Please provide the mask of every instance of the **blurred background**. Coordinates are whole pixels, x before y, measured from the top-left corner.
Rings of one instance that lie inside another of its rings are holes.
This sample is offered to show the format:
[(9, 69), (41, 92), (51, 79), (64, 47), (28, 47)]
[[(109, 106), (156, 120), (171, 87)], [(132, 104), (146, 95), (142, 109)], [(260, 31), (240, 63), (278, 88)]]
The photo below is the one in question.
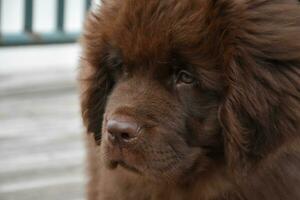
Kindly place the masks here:
[(80, 48), (77, 41), (82, 29), (83, 22), (87, 11), (99, 5), (99, 1), (83, 0), (0, 0), (0, 200), (31, 200), (35, 199), (50, 200), (79, 200), (84, 199), (85, 172), (84, 167), (85, 156), (83, 139), (83, 128), (81, 122), (78, 94), (76, 86)]

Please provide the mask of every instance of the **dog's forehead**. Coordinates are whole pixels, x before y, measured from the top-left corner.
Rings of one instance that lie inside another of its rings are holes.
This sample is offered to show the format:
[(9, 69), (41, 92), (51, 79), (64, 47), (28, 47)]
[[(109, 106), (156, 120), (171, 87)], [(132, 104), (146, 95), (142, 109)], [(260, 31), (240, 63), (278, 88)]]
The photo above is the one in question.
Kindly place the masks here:
[(163, 63), (170, 62), (170, 58), (172, 57), (172, 52), (177, 51), (183, 46), (187, 47), (188, 46), (195, 45), (202, 39), (198, 36), (201, 29), (201, 12), (199, 12), (201, 5), (195, 5), (194, 1), (179, 0), (165, 1), (156, 0), (150, 1), (145, 1), (145, 3), (134, 3), (134, 0), (129, 3), (125, 0), (119, 10), (116, 14), (114, 24), (109, 24), (109, 37), (112, 44), (122, 52), (122, 56), (125, 62), (129, 63), (133, 63), (137, 65), (159, 65)]
[[(159, 65), (168, 62), (172, 49), (172, 43), (170, 40), (170, 35), (164, 29), (154, 28), (154, 26), (152, 30), (146, 30), (149, 28), (138, 28), (134, 30), (128, 31), (130, 30), (116, 30), (115, 34), (121, 34), (124, 36), (121, 38), (113, 37), (115, 44), (115, 48), (120, 52), (119, 56), (122, 57), (123, 61), (132, 65), (140, 66)], [(154, 29), (158, 29), (155, 32)]]
[(117, 47), (110, 47), (108, 54), (106, 58), (108, 64), (116, 67), (120, 66), (120, 64), (129, 72), (139, 73), (143, 73), (143, 76), (151, 74), (149, 73), (155, 74), (159, 73), (160, 74), (168, 74), (174, 68), (173, 63), (174, 64), (171, 53), (167, 49), (159, 54), (155, 55), (150, 51), (145, 52), (143, 50), (135, 52), (131, 52), (130, 50), (125, 50), (119, 46)]

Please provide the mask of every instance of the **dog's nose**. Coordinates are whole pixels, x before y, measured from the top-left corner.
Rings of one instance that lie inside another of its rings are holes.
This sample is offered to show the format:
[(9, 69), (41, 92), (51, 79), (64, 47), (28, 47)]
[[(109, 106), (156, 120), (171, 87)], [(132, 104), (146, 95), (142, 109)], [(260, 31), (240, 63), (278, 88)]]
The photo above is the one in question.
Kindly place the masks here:
[(116, 142), (124, 143), (132, 141), (133, 139), (137, 137), (138, 133), (138, 125), (132, 118), (126, 117), (114, 117), (110, 119), (109, 119), (107, 123), (108, 138), (111, 142), (115, 143)]

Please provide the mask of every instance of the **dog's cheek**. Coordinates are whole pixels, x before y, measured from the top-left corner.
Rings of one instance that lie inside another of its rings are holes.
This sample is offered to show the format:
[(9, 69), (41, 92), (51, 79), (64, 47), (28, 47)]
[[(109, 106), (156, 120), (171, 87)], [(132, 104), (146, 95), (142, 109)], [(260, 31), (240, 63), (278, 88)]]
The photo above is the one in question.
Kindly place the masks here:
[(202, 113), (198, 111), (201, 111), (203, 103), (201, 102), (202, 100), (202, 98), (198, 91), (196, 91), (190, 86), (184, 85), (182, 85), (177, 88), (177, 94), (179, 101), (182, 105), (186, 114), (193, 116), (196, 116), (200, 114)]

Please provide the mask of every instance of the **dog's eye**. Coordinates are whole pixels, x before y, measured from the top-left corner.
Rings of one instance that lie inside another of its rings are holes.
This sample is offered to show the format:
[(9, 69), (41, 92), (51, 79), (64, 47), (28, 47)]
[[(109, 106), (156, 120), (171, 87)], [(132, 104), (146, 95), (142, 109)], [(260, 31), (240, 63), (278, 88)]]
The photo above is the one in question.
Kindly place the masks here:
[(111, 60), (111, 66), (114, 70), (118, 70), (118, 69), (122, 68), (123, 63), (121, 59), (119, 58), (115, 58)]
[(195, 78), (188, 72), (184, 70), (182, 70), (178, 73), (176, 83), (178, 84), (180, 83), (191, 84), (195, 82)]

